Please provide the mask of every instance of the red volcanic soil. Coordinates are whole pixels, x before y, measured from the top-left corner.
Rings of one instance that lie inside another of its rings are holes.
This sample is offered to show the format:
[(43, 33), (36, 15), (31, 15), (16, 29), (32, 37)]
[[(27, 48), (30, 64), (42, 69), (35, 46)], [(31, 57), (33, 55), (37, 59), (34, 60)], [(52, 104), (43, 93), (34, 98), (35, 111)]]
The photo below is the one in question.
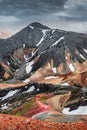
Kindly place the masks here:
[(60, 122), (56, 123), (43, 121), (37, 120), (33, 120), (29, 118), (25, 117), (16, 116), (3, 114), (0, 114), (0, 130), (42, 130), (40, 129), (45, 130), (87, 130), (87, 122), (86, 120), (77, 122), (69, 123), (70, 122), (58, 123)]

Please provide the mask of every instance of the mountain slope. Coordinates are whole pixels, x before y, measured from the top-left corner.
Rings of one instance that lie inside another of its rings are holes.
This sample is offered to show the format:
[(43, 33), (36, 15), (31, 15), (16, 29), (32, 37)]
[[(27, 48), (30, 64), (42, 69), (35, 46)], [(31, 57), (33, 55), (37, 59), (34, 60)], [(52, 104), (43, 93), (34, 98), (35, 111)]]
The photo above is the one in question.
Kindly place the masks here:
[[(28, 77), (36, 79), (37, 79), (36, 76), (37, 74), (39, 79), (45, 76), (65, 75), (70, 73), (71, 72), (76, 72), (76, 71), (80, 73), (87, 68), (87, 34), (78, 33), (60, 30), (58, 29), (51, 29), (39, 23), (31, 23), (31, 24), (10, 38), (9, 38), (5, 40), (0, 40), (0, 56), (1, 62), (3, 61), (8, 67), (13, 73), (12, 77), (17, 80), (18, 79), (24, 79)], [(5, 68), (7, 71), (6, 67)], [(33, 77), (31, 76), (34, 75)], [(5, 52), (4, 50), (5, 48)], [(16, 70), (17, 68), (17, 72)], [(44, 68), (44, 72), (43, 70)]]

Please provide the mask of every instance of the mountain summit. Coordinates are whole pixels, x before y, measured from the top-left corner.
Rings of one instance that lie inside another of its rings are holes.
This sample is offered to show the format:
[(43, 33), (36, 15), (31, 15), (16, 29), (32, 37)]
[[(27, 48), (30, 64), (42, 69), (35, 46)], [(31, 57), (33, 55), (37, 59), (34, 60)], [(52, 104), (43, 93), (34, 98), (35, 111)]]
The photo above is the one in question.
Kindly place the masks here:
[(40, 23), (36, 22), (34, 22), (30, 24), (29, 23), (29, 27), (33, 26), (31, 27), (36, 28), (47, 29), (51, 29), (49, 27), (45, 26)]

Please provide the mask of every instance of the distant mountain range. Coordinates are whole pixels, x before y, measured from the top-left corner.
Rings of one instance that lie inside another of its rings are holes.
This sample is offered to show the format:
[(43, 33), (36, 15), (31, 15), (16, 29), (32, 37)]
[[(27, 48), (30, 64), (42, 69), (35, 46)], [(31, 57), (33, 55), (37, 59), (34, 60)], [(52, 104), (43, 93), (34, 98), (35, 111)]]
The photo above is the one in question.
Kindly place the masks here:
[[(59, 74), (57, 75), (67, 74), (71, 71), (72, 72), (76, 71), (76, 70), (80, 72), (82, 69), (80, 66), (78, 69), (77, 64), (85, 62), (87, 59), (87, 34), (78, 33), (67, 31), (56, 29), (50, 29), (50, 28), (39, 23), (35, 22), (36, 23), (32, 23), (22, 30), (11, 37), (7, 39), (3, 40), (1, 38), (0, 43), (0, 60), (2, 61), (9, 66), (12, 72), (13, 70), (14, 76), (17, 79), (23, 79), (28, 76), (35, 73), (38, 70), (42, 68), (44, 69), (46, 66), (48, 67), (50, 71), (48, 74), (49, 75), (54, 75)], [(85, 68), (85, 67), (86, 66), (82, 67)], [(17, 71), (14, 70), (17, 69)]]
[(11, 36), (12, 36), (11, 32), (5, 31), (1, 31), (0, 34), (0, 39), (5, 39)]

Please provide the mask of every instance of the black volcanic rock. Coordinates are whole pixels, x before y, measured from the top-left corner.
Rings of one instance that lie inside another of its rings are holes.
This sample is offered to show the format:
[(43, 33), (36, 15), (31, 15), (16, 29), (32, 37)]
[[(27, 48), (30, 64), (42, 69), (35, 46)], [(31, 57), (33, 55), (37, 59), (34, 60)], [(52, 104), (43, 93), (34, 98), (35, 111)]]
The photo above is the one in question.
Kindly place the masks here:
[(31, 26), (35, 28), (47, 29), (51, 29), (49, 27), (45, 26), (40, 23), (36, 22), (32, 23), (28, 26)]
[[(14, 35), (10, 38), (6, 40), (0, 40), (0, 55), (3, 50), (4, 52), (4, 48), (6, 48), (5, 52), (13, 52), (13, 50), (17, 49), (24, 46), (22, 45), (25, 44), (25, 46), (32, 47), (37, 47), (39, 46), (39, 50), (38, 52), (40, 53), (45, 50), (49, 48), (62, 37), (64, 37), (64, 39), (60, 40), (61, 41), (56, 44), (57, 45), (53, 47), (58, 47), (60, 49), (62, 47), (64, 47), (65, 50), (69, 52), (73, 55), (74, 52), (72, 51), (75, 49), (79, 50), (79, 52), (84, 53), (84, 52), (82, 52), (81, 48), (87, 49), (87, 35), (85, 34), (78, 33), (66, 31), (55, 29), (51, 29), (39, 23), (35, 22), (36, 23), (32, 23), (28, 26)], [(43, 32), (45, 36), (44, 37), (40, 44), (37, 46), (38, 42), (40, 42), (40, 41), (43, 36)], [(85, 52), (84, 56), (86, 55), (86, 57), (87, 59), (87, 56)]]

